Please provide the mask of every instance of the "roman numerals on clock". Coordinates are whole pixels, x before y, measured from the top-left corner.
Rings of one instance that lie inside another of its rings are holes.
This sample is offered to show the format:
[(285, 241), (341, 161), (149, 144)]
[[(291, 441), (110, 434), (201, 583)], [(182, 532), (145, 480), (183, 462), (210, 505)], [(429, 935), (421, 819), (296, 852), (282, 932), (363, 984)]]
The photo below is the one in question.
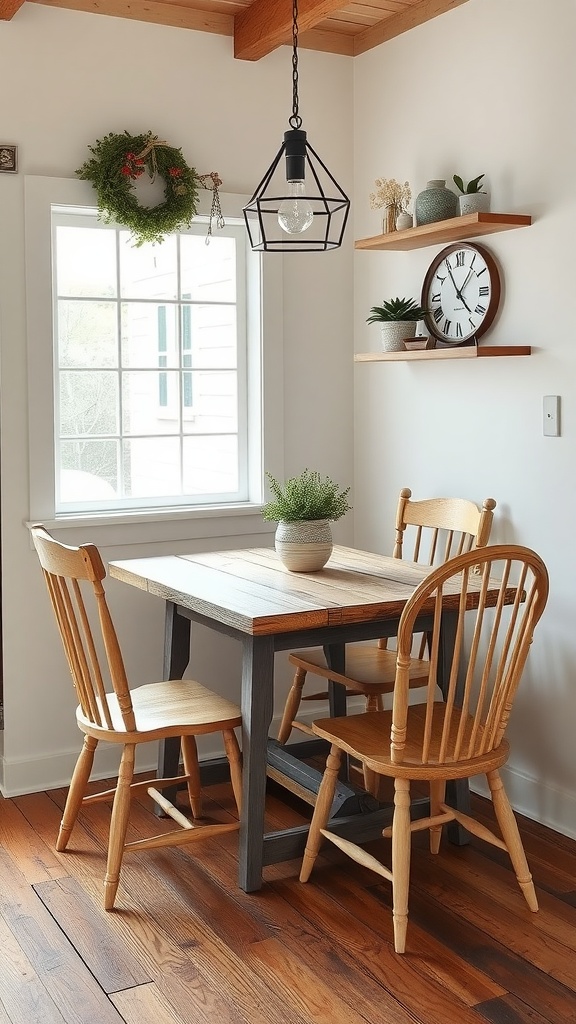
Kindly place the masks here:
[(426, 319), (430, 332), (441, 342), (459, 344), (479, 337), (489, 328), (496, 314), (500, 298), (500, 279), (497, 266), (489, 252), (482, 247), (464, 242), (458, 242), (448, 246), (432, 261), (425, 278), (422, 294), (421, 304), (428, 312)]

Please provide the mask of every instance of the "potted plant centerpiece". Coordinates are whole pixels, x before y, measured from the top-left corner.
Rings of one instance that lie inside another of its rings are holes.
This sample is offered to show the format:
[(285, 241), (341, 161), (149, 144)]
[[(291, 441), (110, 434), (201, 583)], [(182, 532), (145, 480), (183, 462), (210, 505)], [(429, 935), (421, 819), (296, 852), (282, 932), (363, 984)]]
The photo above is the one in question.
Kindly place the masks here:
[(453, 175), (453, 180), (461, 193), (458, 198), (460, 216), (478, 212), (488, 212), (490, 200), (488, 193), (483, 190), (481, 181), (484, 176), (483, 173), (470, 181), (465, 185), (462, 178), (457, 175)]
[(379, 323), (381, 327), (382, 348), (384, 352), (399, 351), (404, 350), (404, 340), (415, 337), (417, 322), (426, 316), (427, 310), (423, 308), (413, 299), (397, 298), (382, 302), (381, 306), (372, 307), (366, 323)]
[(343, 489), (328, 476), (322, 477), (318, 472), (305, 469), (299, 476), (290, 478), (281, 484), (270, 473), (266, 473), (272, 493), (273, 499), (264, 505), (262, 511), (263, 519), (278, 522), (275, 538), (275, 548), (285, 567), (292, 571), (308, 572), (321, 569), (329, 559), (333, 546), (330, 522), (342, 518), (351, 507), (346, 500), (351, 488)]

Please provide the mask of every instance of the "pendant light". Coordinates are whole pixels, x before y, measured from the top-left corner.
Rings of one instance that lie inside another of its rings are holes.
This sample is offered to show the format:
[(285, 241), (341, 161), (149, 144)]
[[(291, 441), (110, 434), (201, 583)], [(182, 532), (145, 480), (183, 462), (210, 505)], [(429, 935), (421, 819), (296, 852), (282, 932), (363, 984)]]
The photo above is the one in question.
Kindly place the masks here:
[(299, 115), (298, 94), (298, 0), (293, 0), (293, 52), (292, 61), (293, 97), (292, 114), (289, 119), (290, 130), (285, 132), (282, 146), (243, 211), (251, 247), (254, 251), (283, 252), (300, 252), (325, 251), (339, 247), (342, 241), (350, 207), (350, 201), (320, 158), (307, 141), (307, 134), (302, 128), (302, 119)]

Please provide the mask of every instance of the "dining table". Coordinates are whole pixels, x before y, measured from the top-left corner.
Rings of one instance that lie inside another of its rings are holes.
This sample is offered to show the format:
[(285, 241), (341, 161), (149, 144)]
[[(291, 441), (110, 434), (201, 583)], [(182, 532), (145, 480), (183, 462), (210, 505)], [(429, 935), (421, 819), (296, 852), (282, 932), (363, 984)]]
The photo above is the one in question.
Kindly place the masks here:
[[(323, 570), (313, 572), (287, 571), (273, 548), (264, 547), (123, 559), (109, 562), (109, 575), (165, 601), (164, 678), (183, 678), (191, 656), (191, 623), (198, 623), (240, 642), (242, 671), (241, 685), (243, 794), (239, 840), (239, 886), (249, 893), (261, 888), (263, 866), (303, 855), (308, 825), (267, 833), (264, 826), (266, 785), (269, 768), (275, 779), (286, 777), (288, 789), (316, 792), (322, 775), (304, 760), (306, 742), (281, 746), (269, 736), (274, 704), (274, 664), (276, 651), (322, 646), (329, 664), (336, 672), (344, 673), (346, 644), (394, 636), (406, 601), (430, 570), (428, 566), (337, 544)], [(365, 841), (378, 837), (391, 819), (392, 810), (343, 778), (337, 791), (336, 810), (329, 823), (330, 830)], [(457, 586), (444, 594), (439, 682), (443, 686), (443, 663), (453, 649), (455, 612), (459, 599)], [(178, 775), (179, 740), (164, 741), (159, 750), (158, 774), (164, 778)], [(329, 684), (331, 714), (346, 714), (346, 688), (336, 683)], [(447, 799), (466, 812), (469, 798), (466, 780), (456, 782)], [(454, 842), (464, 843), (467, 835), (460, 827), (450, 835)], [(427, 808), (413, 801), (413, 815), (427, 814)], [(432, 620), (424, 615), (417, 624), (424, 632)], [(201, 765), (203, 782), (209, 778), (209, 765)], [(473, 582), (468, 601), (475, 597)]]

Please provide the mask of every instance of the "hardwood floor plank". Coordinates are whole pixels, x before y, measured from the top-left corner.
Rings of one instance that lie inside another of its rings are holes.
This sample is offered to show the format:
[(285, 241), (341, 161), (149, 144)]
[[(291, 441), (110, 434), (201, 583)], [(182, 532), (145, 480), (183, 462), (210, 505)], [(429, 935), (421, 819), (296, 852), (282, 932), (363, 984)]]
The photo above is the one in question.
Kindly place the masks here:
[(446, 844), (440, 860), (441, 868), (453, 878), (470, 886), (479, 894), (495, 900), (512, 915), (528, 921), (536, 929), (576, 951), (576, 916), (571, 908), (555, 894), (540, 890), (537, 880), (539, 911), (534, 916), (527, 910), (510, 863), (501, 866), (473, 847), (457, 849)]
[[(565, 1024), (573, 1014), (574, 1000), (573, 992), (503, 945), (459, 916), (456, 910), (432, 897), (426, 890), (413, 886), (410, 895), (410, 929), (415, 922), (446, 947), (457, 952), (460, 957), (484, 972), (494, 981), (510, 993), (524, 1000), (530, 1007), (541, 1012), (551, 1024)], [(390, 907), (389, 892), (382, 886), (378, 885), (375, 890), (389, 911)]]
[[(574, 951), (562, 942), (562, 938), (548, 933), (544, 936), (538, 922), (539, 914), (534, 914), (529, 910), (519, 889), (517, 889), (517, 905), (512, 909), (503, 905), (495, 896), (483, 891), (480, 897), (474, 886), (460, 879), (456, 887), (450, 876), (449, 866), (442, 867), (442, 856), (436, 857), (415, 849), (412, 859), (411, 887), (421, 886), (439, 901), (455, 908), (458, 914), (485, 932), (493, 939), (502, 943), (576, 993), (576, 972), (574, 968)], [(513, 874), (510, 880), (510, 886), (516, 885)]]
[(35, 831), (28, 823), (13, 801), (0, 798), (0, 845), (11, 857), (21, 873), (30, 884), (63, 876), (65, 872), (49, 845), (43, 842)]
[[(104, 805), (96, 804), (83, 814), (88, 831), (80, 820), (76, 824), (70, 851), (56, 856), (64, 858), (99, 912), (106, 916), (106, 921), (119, 941), (123, 941), (157, 985), (159, 991), (187, 1023), (192, 1020), (196, 1024), (241, 1024), (241, 1019), (210, 987), (195, 969), (188, 956), (170, 937), (170, 917), (165, 920), (167, 931), (157, 926), (144, 908), (125, 891), (121, 912), (105, 913), (102, 902), (102, 880), (105, 861), (100, 837), (107, 833), (108, 813)], [(54, 815), (59, 821), (60, 811), (52, 797), (62, 801), (66, 794), (53, 791), (49, 797), (44, 794), (35, 794), (33, 800), (28, 797), (18, 798), (19, 805), (37, 829), (42, 833), (54, 831)], [(132, 865), (141, 865), (135, 877), (135, 889), (141, 885), (140, 873), (152, 890), (151, 898), (156, 899), (162, 888), (154, 882), (154, 852), (149, 852), (141, 857), (134, 855)], [(66, 919), (59, 924), (66, 929)]]
[[(362, 984), (366, 985), (366, 976), (379, 984), (386, 995), (391, 994), (408, 1015), (429, 1024), (443, 1024), (447, 1021), (457, 1019), (460, 1024), (479, 1024), (479, 1019), (474, 1010), (453, 991), (442, 986), (437, 980), (421, 970), (421, 962), (414, 963), (411, 955), (400, 957), (394, 952), (391, 914), (385, 912), (377, 900), (372, 899), (372, 918), (386, 916), (387, 922), (381, 930), (387, 933), (385, 937), (377, 935), (368, 924), (360, 923), (353, 912), (342, 906), (340, 899), (335, 900), (326, 892), (314, 886), (313, 882), (303, 885), (294, 881), (274, 884), (275, 890), (281, 893), (294, 912), (315, 924), (321, 934), (334, 943), (337, 949), (346, 951), (346, 955), (340, 957), (347, 962), (351, 961), (364, 977)], [(294, 936), (297, 949), (297, 931)], [(490, 990), (487, 984), (484, 990)]]
[[(296, 956), (287, 949), (282, 939), (273, 938), (254, 944), (251, 950), (251, 962), (256, 961), (271, 985), (281, 987), (286, 1004), (300, 1011), (305, 1019), (316, 1024), (333, 1024), (340, 1021), (350, 1024), (381, 1024), (385, 1012), (387, 1024), (403, 1024), (410, 1019), (398, 1004), (396, 1016), (391, 1012), (392, 1004), (389, 1000), (384, 1008), (374, 1006), (368, 1018), (363, 1010), (360, 1014), (355, 1010), (353, 992), (349, 993), (349, 1003), (335, 993), (334, 977), (328, 982), (323, 980), (303, 962), (301, 956)], [(363, 1002), (361, 998), (361, 985), (355, 994), (359, 1002)]]
[(64, 1018), (42, 984), (36, 972), (4, 920), (0, 916), (0, 1024), (64, 1024)]
[[(427, 977), (438, 983), (467, 1006), (474, 1006), (478, 1003), (505, 994), (507, 989), (496, 983), (485, 973), (471, 965), (411, 920), (408, 938), (409, 963), (412, 972), (418, 972), (419, 979)], [(345, 863), (342, 868), (332, 867), (317, 873), (311, 880), (324, 894), (352, 916), (357, 922), (361, 922), (385, 942), (391, 945), (393, 941), (393, 928), (390, 908), (382, 905), (378, 897), (381, 890), (387, 887), (379, 883), (362, 889), (356, 878), (350, 878)], [(370, 883), (374, 883), (375, 877), (370, 873), (368, 877)], [(410, 977), (407, 982), (410, 992)]]
[(111, 994), (110, 998), (127, 1024), (185, 1024), (191, 1018), (179, 1014), (153, 982)]
[[(238, 834), (223, 835), (191, 847), (126, 855), (115, 912), (103, 911), (102, 891), (110, 816), (108, 803), (82, 809), (67, 853), (54, 850), (66, 789), (0, 802), (0, 1024), (194, 1024), (576, 1024), (576, 842), (519, 817), (522, 836), (538, 890), (541, 910), (533, 916), (525, 905), (505, 854), (473, 838), (468, 848), (457, 849), (444, 842), (438, 857), (430, 857), (426, 833), (414, 835), (407, 954), (393, 953), (390, 885), (327, 845), (307, 886), (297, 882), (300, 860), (267, 866), (263, 890), (248, 895), (238, 888)], [(272, 830), (308, 822), (311, 810), (271, 785), (266, 807), (267, 827)], [(156, 818), (144, 790), (134, 802), (130, 839), (176, 826)], [(206, 790), (206, 815), (226, 822), (236, 817), (230, 787), (224, 784)], [(486, 823), (494, 816), (490, 802), (473, 794), (472, 803)], [(368, 849), (390, 856), (390, 841), (382, 840)], [(178, 799), (186, 809), (185, 790)]]
[(511, 994), (480, 1005), (478, 1009), (482, 1016), (492, 1024), (548, 1024), (548, 1020), (521, 1000)]
[(103, 994), (93, 977), (44, 906), (5, 852), (0, 848), (0, 875), (2, 879), (3, 895), (0, 911), (2, 917), (17, 941), (24, 955), (39, 978), (48, 995), (57, 1007), (67, 1024), (94, 1024), (95, 1019), (101, 1024), (121, 1024), (121, 1017)]
[(131, 953), (125, 942), (118, 940), (109, 926), (110, 915), (103, 911), (99, 912), (77, 879), (69, 877), (39, 884), (33, 888), (51, 914), (65, 930), (69, 940), (87, 965), (104, 992), (110, 993), (144, 984), (151, 980), (149, 974)]

